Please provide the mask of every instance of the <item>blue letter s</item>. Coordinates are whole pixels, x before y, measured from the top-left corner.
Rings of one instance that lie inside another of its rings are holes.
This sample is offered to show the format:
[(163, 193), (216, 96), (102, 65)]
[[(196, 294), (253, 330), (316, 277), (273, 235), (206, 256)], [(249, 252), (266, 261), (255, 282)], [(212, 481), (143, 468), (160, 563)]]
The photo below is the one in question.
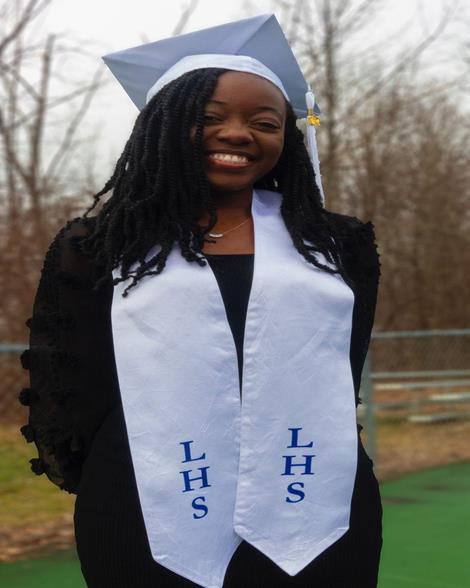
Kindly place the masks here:
[(202, 518), (206, 516), (208, 512), (208, 508), (206, 505), (202, 504), (198, 504), (197, 501), (200, 500), (205, 503), (205, 498), (204, 496), (200, 496), (193, 499), (192, 504), (193, 508), (198, 510), (202, 510), (204, 514), (200, 514), (198, 515), (194, 513), (193, 514), (193, 518), (198, 519)]
[(287, 488), (288, 492), (289, 492), (294, 495), (300, 497), (296, 500), (294, 500), (289, 497), (286, 497), (286, 502), (290, 503), (294, 503), (299, 502), (303, 500), (305, 496), (305, 494), (302, 490), (294, 488), (294, 486), (299, 486), (303, 488), (305, 483), (301, 482), (294, 482), (290, 484), (289, 484)]

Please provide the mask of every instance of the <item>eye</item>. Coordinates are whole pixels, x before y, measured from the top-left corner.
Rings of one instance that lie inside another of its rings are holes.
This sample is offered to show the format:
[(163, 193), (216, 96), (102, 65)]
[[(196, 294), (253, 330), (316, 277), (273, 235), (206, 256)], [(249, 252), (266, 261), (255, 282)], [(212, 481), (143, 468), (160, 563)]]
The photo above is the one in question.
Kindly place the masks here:
[(220, 122), (220, 117), (216, 115), (208, 113), (203, 114), (203, 118), (204, 122), (210, 123), (215, 122)]
[(280, 129), (280, 125), (277, 123), (272, 122), (268, 121), (256, 121), (254, 124), (262, 129), (274, 131)]

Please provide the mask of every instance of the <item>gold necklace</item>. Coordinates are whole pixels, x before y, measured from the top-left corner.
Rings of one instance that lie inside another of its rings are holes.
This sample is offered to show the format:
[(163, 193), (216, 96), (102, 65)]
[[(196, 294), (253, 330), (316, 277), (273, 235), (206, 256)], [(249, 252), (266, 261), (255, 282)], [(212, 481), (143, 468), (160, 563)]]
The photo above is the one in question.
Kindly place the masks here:
[(215, 238), (220, 238), (224, 236), (228, 233), (240, 227), (250, 220), (251, 217), (248, 217), (247, 219), (238, 225), (222, 233), (208, 233), (210, 237)]

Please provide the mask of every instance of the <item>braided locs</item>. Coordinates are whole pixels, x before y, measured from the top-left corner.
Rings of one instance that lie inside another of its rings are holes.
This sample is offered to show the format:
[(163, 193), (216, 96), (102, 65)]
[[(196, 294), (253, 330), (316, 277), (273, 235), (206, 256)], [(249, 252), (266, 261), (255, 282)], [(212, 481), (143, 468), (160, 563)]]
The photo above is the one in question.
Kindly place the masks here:
[[(203, 168), (202, 141), (205, 105), (213, 93), (219, 76), (227, 70), (209, 68), (186, 73), (166, 86), (154, 96), (138, 116), (131, 134), (111, 176), (84, 214), (84, 219), (94, 209), (102, 196), (112, 190), (112, 194), (96, 217), (93, 230), (80, 246), (83, 253), (92, 256), (100, 270), (100, 275), (95, 285), (96, 290), (106, 281), (113, 269), (121, 265), (121, 274), (113, 284), (133, 278), (124, 291), (123, 296), (143, 277), (161, 273), (174, 243), (178, 243), (182, 256), (188, 261), (206, 265), (201, 249), (206, 235), (217, 223), (216, 207)], [(337, 230), (333, 218), (322, 208), (320, 196), (301, 131), (297, 129), (293, 111), (288, 103), (283, 153), (274, 169), (257, 183), (256, 187), (279, 191), (283, 196), (281, 207), (282, 216), (296, 248), (309, 262), (330, 273), (343, 273), (338, 248), (342, 240), (336, 240)], [(209, 212), (209, 221), (207, 227), (200, 227), (197, 221), (201, 209)], [(323, 253), (326, 260), (335, 264), (338, 271), (316, 260), (315, 252)], [(146, 261), (149, 250), (157, 244), (159, 251)], [(189, 140), (191, 129), (195, 129), (193, 140)]]

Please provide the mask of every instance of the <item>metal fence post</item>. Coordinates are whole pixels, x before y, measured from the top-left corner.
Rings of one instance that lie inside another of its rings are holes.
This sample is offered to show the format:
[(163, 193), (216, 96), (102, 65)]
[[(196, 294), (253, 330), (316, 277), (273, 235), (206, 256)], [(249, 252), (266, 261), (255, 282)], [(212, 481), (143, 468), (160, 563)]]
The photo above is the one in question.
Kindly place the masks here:
[(367, 435), (366, 450), (370, 458), (375, 464), (376, 450), (376, 442), (375, 419), (373, 399), (373, 392), (370, 365), (370, 352), (368, 352), (364, 364), (362, 375), (361, 384), (362, 399), (365, 405), (365, 422)]

